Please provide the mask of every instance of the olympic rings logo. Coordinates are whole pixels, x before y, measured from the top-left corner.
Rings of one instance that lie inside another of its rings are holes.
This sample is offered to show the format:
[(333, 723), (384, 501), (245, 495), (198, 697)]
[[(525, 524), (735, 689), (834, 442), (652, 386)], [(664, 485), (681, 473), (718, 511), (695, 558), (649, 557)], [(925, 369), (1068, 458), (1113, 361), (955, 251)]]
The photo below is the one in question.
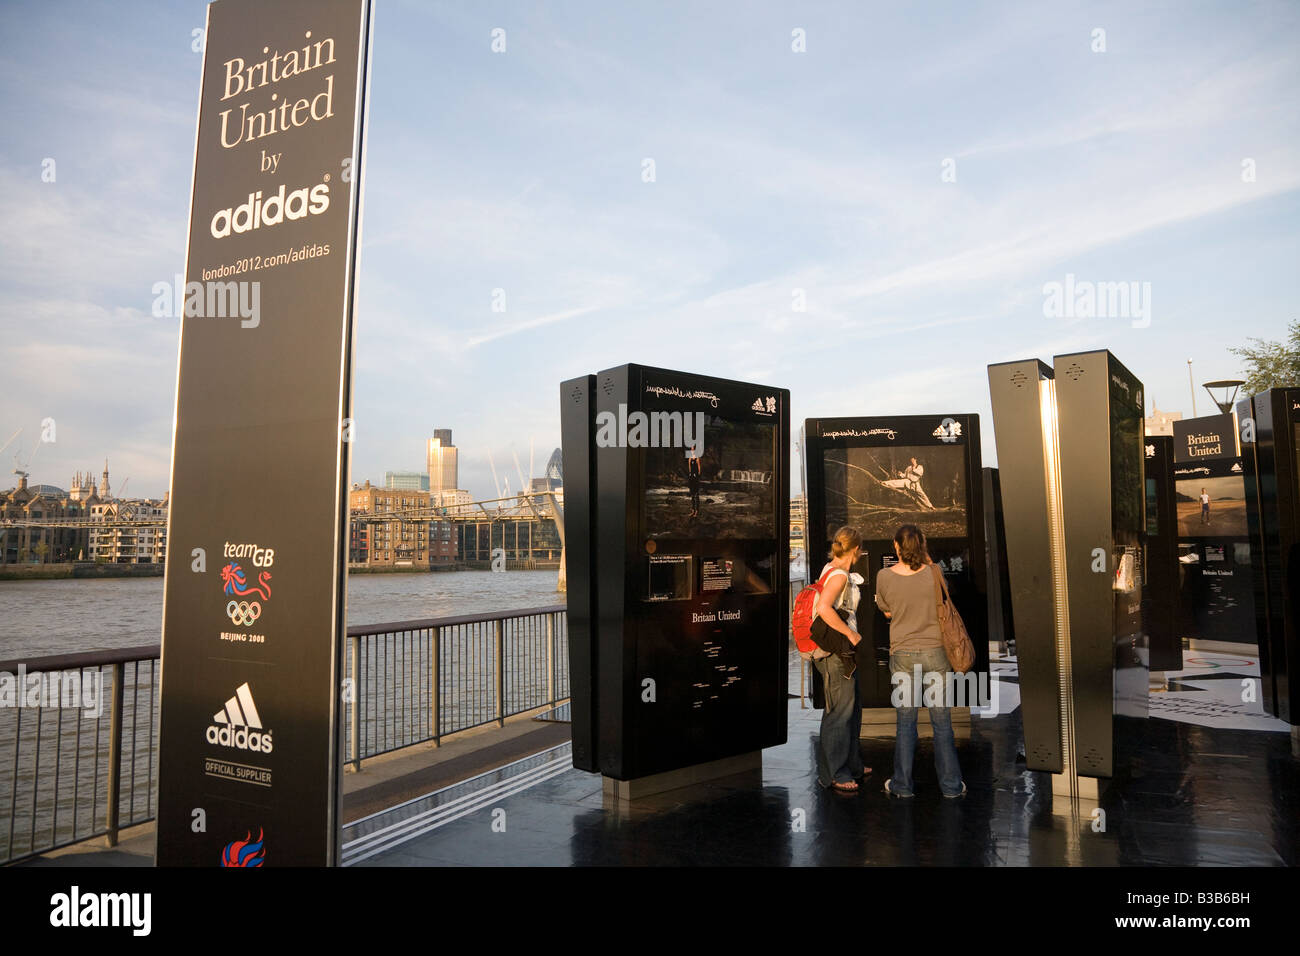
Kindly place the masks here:
[(235, 625), (245, 626), (253, 624), (261, 615), (261, 606), (257, 601), (249, 602), (231, 600), (226, 607), (226, 612), (228, 616)]

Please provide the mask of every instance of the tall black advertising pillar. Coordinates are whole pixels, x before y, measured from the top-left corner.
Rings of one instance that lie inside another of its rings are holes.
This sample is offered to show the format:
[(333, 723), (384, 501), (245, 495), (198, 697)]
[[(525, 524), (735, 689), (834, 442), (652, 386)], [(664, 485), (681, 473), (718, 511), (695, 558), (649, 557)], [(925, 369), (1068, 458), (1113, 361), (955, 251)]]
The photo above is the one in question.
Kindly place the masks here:
[(1113, 773), (1115, 717), (1148, 717), (1149, 647), (1142, 621), (1143, 537), (1145, 531), (1144, 432), (1145, 409), (1142, 384), (1107, 350), (1055, 356), (1062, 505), (1067, 561), (1070, 641), (1074, 689), (1073, 720), (1081, 775), (1109, 778)]
[(973, 674), (988, 673), (987, 592), (983, 494), (978, 416), (970, 414), (807, 419), (805, 423), (808, 563), (809, 580), (817, 578), (826, 560), (835, 530), (849, 524), (862, 534), (862, 556), (854, 570), (864, 577), (857, 623), (863, 639), (858, 646), (859, 680), (864, 708), (890, 708), (892, 687), (889, 665), (889, 622), (874, 604), (876, 578), (880, 571), (896, 562), (892, 539), (901, 524), (916, 524), (926, 536), (930, 555), (943, 569), (953, 601), (959, 608), (977, 654)]
[(1145, 437), (1146, 537), (1145, 572), (1142, 591), (1144, 625), (1148, 635), (1151, 671), (1178, 671), (1183, 668), (1182, 639), (1179, 618), (1179, 581), (1178, 542), (1179, 524), (1173, 472), (1173, 437), (1165, 435)]
[(371, 16), (369, 0), (220, 0), (208, 6), (177, 383), (163, 626), (157, 851), (159, 865), (327, 865), (337, 862), (340, 787), (341, 640), (344, 626), (354, 280), (359, 223), (364, 104)]
[(1059, 527), (1059, 478), (1056, 457), (1054, 380), (1051, 367), (1033, 359), (988, 367), (1001, 492), (1007, 565), (1016, 642), (1027, 769), (1061, 773), (1064, 769), (1061, 699), (1061, 651), (1063, 622), (1057, 616), (1059, 566), (1064, 563), (1062, 532)]
[(595, 441), (596, 435), (595, 391), (596, 375), (586, 375), (562, 383), (560, 388), (562, 457), (564, 464), (564, 551), (567, 609), (567, 630), (570, 659), (570, 705), (573, 764), (580, 769), (594, 771), (599, 769), (596, 763), (596, 652), (595, 635), (597, 563), (594, 550), (596, 473)]
[(562, 441), (566, 470), (565, 502), (574, 764), (617, 781), (633, 781), (757, 752), (786, 741), (789, 604), (789, 392), (782, 389), (629, 364), (561, 384)]
[(1056, 356), (1054, 370), (1035, 360), (989, 366), (989, 377), (996, 432), (1019, 659), (1026, 755), (1029, 768), (1060, 773), (1059, 792), (1096, 798), (1096, 787), (1084, 793), (1079, 777), (1106, 778), (1113, 774), (1116, 717), (1146, 717), (1148, 646), (1142, 619), (1143, 544), (1145, 499), (1142, 385), (1108, 351)]
[(1001, 485), (998, 468), (982, 468), (983, 484), (986, 563), (988, 568), (988, 617), (989, 641), (998, 643), (1003, 654), (1015, 655), (1015, 638), (1010, 585), (1006, 549), (1005, 520), (1002, 506)]
[(1300, 702), (1296, 699), (1300, 657), (1300, 388), (1270, 389), (1238, 403), (1237, 410), (1242, 429), (1242, 446), (1253, 573), (1255, 580), (1255, 613), (1265, 711), (1292, 725), (1294, 743), (1300, 718)]

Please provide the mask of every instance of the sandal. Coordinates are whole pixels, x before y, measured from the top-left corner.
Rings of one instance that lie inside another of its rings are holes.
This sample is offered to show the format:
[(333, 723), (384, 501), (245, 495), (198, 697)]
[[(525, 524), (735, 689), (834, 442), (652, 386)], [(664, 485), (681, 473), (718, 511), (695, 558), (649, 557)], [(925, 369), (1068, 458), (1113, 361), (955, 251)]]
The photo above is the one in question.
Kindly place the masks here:
[(849, 781), (845, 782), (833, 782), (831, 788), (840, 792), (856, 792), (859, 788), (857, 783), (853, 781)]

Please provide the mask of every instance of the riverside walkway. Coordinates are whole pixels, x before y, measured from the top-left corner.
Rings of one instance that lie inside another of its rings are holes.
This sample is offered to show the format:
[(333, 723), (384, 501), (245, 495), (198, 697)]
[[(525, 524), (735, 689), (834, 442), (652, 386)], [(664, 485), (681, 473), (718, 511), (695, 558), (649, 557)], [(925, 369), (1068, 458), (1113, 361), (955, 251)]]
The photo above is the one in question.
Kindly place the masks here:
[[(1004, 713), (971, 720), (969, 734), (959, 734), (958, 753), (969, 793), (959, 800), (942, 800), (935, 783), (931, 742), (921, 739), (916, 756), (917, 797), (905, 801), (888, 797), (881, 788), (893, 765), (892, 727), (868, 723), (861, 749), (872, 772), (859, 794), (822, 792), (812, 769), (821, 713), (790, 698), (787, 743), (764, 751), (762, 769), (621, 803), (604, 794), (601, 777), (571, 768), (566, 722), (525, 720), (447, 741), (438, 751), (423, 747), (369, 762), (345, 780), (344, 866), (804, 865), (1113, 866), (1294, 866), (1300, 863), (1300, 763), (1292, 758), (1288, 734), (1158, 718), (1126, 722), (1119, 742), (1118, 774), (1100, 802), (1105, 824), (1098, 830), (1093, 816), (1073, 817), (1051, 793), (1049, 775), (1025, 770), (1017, 695), (1003, 690)], [(82, 844), (29, 861), (25, 865), (127, 866), (152, 863), (152, 830), (125, 834), (116, 851)], [(1003, 681), (1015, 683), (1014, 669), (1003, 669)]]
[[(557, 721), (524, 719), (508, 723), (504, 728), (490, 727), (467, 731), (444, 741), (439, 747), (420, 745), (366, 760), (361, 771), (344, 773), (343, 825), (400, 805), (419, 796), (443, 790), (569, 741), (569, 724)], [(20, 862), (15, 866), (152, 866), (154, 861), (154, 824), (150, 822), (122, 831), (116, 847), (109, 847), (101, 836)]]

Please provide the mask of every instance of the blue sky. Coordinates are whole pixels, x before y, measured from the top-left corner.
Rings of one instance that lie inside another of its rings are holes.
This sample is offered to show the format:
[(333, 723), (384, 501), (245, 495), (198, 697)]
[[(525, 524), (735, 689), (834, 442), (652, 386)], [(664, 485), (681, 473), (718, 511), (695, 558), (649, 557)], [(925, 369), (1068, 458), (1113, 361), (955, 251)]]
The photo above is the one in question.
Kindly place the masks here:
[[(994, 461), (986, 364), (1107, 347), (1137, 374), (1159, 406), (1191, 413), (1186, 360), (1194, 359), (1199, 414), (1213, 411), (1199, 383), (1242, 372), (1228, 348), (1250, 337), (1283, 338), (1300, 290), (1300, 7), (1289, 3), (1032, 4), (440, 3), (377, 0), (357, 330), (354, 480), (380, 481), (386, 469), (422, 469), (425, 438), (449, 426), (461, 451), (461, 484), (484, 497), (493, 491), (488, 454), (516, 488), (513, 454), (527, 466), (531, 440), (538, 472), (559, 440), (558, 382), (629, 360), (791, 388), (794, 422), (814, 415), (975, 412), (984, 418), (985, 463)], [(190, 36), (205, 21), (203, 2), (0, 4), (0, 222), (0, 443), (24, 429), (0, 458), (0, 486), (8, 486), (14, 453), (30, 456), (45, 417), (56, 419), (58, 441), (37, 447), (31, 479), (66, 486), (73, 471), (112, 463), (115, 488), (130, 475), (129, 493), (162, 495), (169, 469), (177, 339), (176, 321), (151, 317), (152, 286), (182, 269), (201, 58)], [(1047, 318), (1042, 287), (1070, 275), (1081, 281), (1151, 283), (1150, 327), (1136, 329), (1129, 318)], [(506, 52), (491, 52), (491, 30), (506, 30)], [(55, 183), (40, 179), (45, 157), (57, 161)], [(505, 290), (506, 312), (492, 312), (493, 290)], [(793, 30), (804, 30), (806, 52), (792, 51)], [(654, 159), (655, 182), (642, 181), (644, 159)]]

